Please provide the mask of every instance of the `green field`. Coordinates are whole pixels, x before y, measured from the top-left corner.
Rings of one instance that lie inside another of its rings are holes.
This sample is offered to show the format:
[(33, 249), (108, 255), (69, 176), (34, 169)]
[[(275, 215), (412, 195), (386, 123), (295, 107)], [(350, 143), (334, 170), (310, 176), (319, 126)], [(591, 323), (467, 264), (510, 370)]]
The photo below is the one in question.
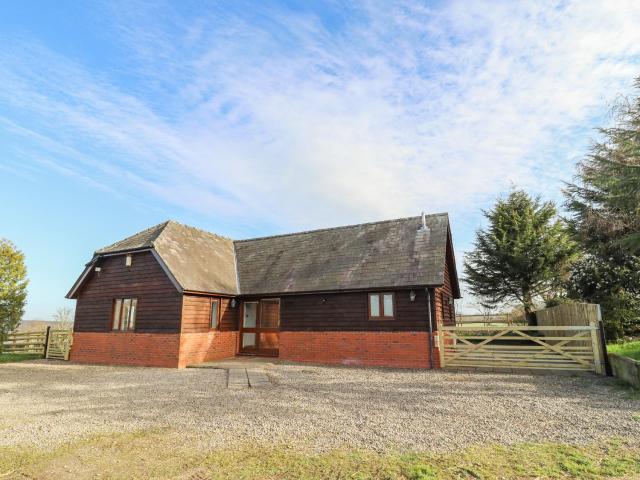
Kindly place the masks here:
[(617, 344), (607, 344), (607, 351), (610, 353), (614, 353), (619, 355), (628, 357), (640, 361), (640, 340)]
[(8, 353), (0, 353), (0, 364), (5, 363), (10, 363), (23, 361), (35, 359), (42, 358), (42, 355), (38, 354), (30, 354)]
[(254, 445), (218, 450), (195, 449), (186, 442), (179, 442), (177, 432), (156, 430), (132, 433), (96, 436), (86, 440), (74, 442), (52, 450), (0, 448), (0, 477), (47, 479), (139, 478), (212, 479), (382, 479), (395, 480), (536, 478), (555, 479), (596, 479), (616, 477), (635, 478), (640, 474), (640, 445), (615, 440), (595, 445), (574, 446), (552, 443), (522, 444), (510, 446), (488, 445), (473, 447), (450, 453), (417, 452), (411, 453), (390, 451), (383, 453), (361, 450), (337, 450), (320, 453), (306, 452), (293, 445), (276, 445), (260, 448)]

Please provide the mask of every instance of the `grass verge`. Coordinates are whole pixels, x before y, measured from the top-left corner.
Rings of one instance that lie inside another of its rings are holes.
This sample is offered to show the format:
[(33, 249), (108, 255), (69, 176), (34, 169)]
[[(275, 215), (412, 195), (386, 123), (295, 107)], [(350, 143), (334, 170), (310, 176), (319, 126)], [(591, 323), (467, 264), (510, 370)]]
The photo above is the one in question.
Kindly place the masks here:
[(472, 447), (452, 453), (378, 453), (362, 450), (336, 450), (324, 453), (307, 453), (282, 444), (262, 449), (254, 445), (206, 452), (189, 446), (188, 435), (156, 430), (126, 434), (97, 436), (87, 440), (70, 443), (53, 450), (42, 450), (6, 448), (0, 449), (0, 478), (41, 478), (72, 479), (106, 478), (111, 479), (142, 478), (204, 480), (209, 479), (347, 479), (354, 480), (377, 479), (400, 480), (528, 478), (568, 479), (597, 479), (626, 476), (635, 478), (640, 472), (640, 444), (615, 439), (602, 444), (578, 446), (550, 443), (507, 446), (491, 445)]
[(607, 345), (607, 351), (610, 353), (614, 353), (619, 355), (628, 357), (640, 361), (640, 340), (623, 343), (612, 343)]
[(37, 359), (42, 358), (42, 355), (38, 354), (33, 354), (11, 353), (0, 353), (0, 364), (5, 363), (10, 363), (23, 361)]

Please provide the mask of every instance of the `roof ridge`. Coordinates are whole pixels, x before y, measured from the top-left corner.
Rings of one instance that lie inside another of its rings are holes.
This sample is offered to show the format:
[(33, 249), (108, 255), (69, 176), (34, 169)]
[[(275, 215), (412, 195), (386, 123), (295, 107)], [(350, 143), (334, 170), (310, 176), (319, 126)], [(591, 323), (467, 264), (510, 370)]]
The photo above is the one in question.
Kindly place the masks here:
[[(259, 240), (284, 237), (298, 235), (300, 235), (325, 231), (330, 231), (364, 226), (388, 223), (414, 219), (421, 219), (420, 215), (416, 216), (404, 217), (371, 222), (366, 222), (358, 224), (354, 224), (341, 226), (316, 229), (302, 231), (275, 235), (237, 240), (233, 240), (234, 244), (239, 243)], [(441, 212), (440, 213), (426, 214), (425, 218), (441, 216), (448, 216), (448, 212)]]
[(154, 239), (149, 242), (152, 247), (154, 241), (160, 236), (166, 227), (172, 220), (168, 220), (152, 226), (140, 231), (134, 233), (124, 238), (105, 246), (98, 249), (94, 251), (94, 255), (99, 252), (103, 252), (133, 237), (144, 234), (145, 232), (149, 232), (155, 229), (158, 229), (158, 232)]
[(188, 228), (194, 230), (216, 237), (220, 238), (225, 240), (234, 241), (232, 238), (200, 228), (189, 225), (171, 219), (164, 223), (170, 224), (168, 223), (170, 223), (178, 225), (182, 227)]

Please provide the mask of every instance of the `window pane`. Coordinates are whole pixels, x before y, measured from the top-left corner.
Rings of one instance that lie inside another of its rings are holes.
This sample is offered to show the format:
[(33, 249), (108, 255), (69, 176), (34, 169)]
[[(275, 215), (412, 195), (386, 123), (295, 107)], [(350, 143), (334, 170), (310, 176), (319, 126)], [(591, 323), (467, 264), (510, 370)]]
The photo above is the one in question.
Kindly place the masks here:
[(384, 316), (387, 317), (393, 317), (393, 295), (391, 294), (384, 294), (383, 297), (383, 302)]
[(114, 304), (113, 317), (112, 322), (113, 320), (113, 330), (118, 330), (120, 325), (121, 303), (121, 299), (116, 299)]
[(215, 330), (218, 326), (218, 321), (219, 301), (217, 300), (212, 300), (211, 307), (210, 328)]
[(243, 333), (242, 336), (242, 346), (243, 348), (248, 347), (255, 347), (256, 345), (256, 334), (254, 333)]
[(370, 295), (369, 300), (370, 298), (370, 316), (373, 317), (379, 317), (380, 315), (379, 300), (379, 295), (375, 294), (376, 295)]
[(135, 328), (136, 317), (137, 309), (137, 299), (132, 299), (131, 302), (131, 306), (129, 318), (129, 325), (128, 329), (133, 331)]
[(244, 304), (244, 309), (243, 328), (256, 328), (257, 308), (257, 302), (250, 302)]
[(279, 324), (279, 302), (270, 300), (266, 301), (266, 300), (261, 302), (261, 307), (260, 324), (261, 328), (278, 328)]
[(120, 329), (125, 332), (128, 328), (129, 314), (131, 306), (131, 299), (123, 299), (122, 306), (122, 316), (121, 327)]

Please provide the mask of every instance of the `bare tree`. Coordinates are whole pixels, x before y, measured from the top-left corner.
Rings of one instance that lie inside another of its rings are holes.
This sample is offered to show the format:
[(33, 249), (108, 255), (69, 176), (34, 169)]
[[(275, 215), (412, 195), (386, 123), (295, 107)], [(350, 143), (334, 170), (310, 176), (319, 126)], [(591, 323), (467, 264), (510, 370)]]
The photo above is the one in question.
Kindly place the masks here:
[(62, 307), (57, 309), (56, 313), (54, 314), (53, 319), (55, 323), (53, 328), (57, 330), (70, 330), (73, 328), (74, 318), (74, 311), (67, 307)]

